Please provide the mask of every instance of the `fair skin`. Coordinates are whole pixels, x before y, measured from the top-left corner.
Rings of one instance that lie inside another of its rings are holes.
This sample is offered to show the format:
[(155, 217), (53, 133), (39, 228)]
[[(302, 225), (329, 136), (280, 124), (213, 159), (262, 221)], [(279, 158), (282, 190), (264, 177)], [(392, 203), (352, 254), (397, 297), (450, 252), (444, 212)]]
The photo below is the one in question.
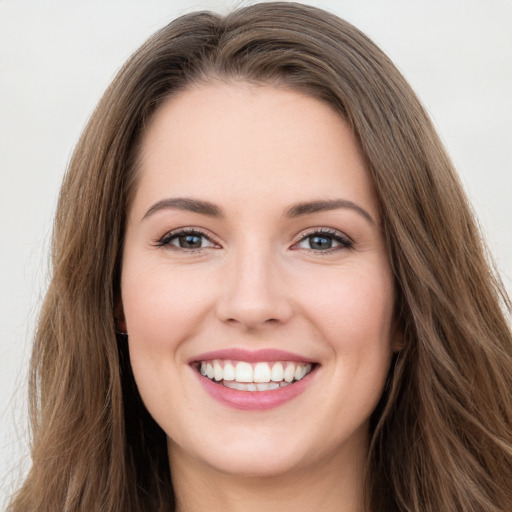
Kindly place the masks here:
[[(379, 400), (397, 342), (393, 334), (393, 280), (380, 225), (378, 203), (364, 160), (348, 125), (325, 103), (286, 88), (214, 81), (188, 89), (168, 99), (158, 110), (144, 133), (137, 186), (128, 214), (122, 273), (123, 324), (129, 335), (130, 358), (137, 385), (147, 409), (168, 436), (168, 451), (178, 511), (344, 511), (361, 511), (363, 469), (368, 447), (368, 419)], [(255, 371), (256, 362), (271, 370), (277, 363), (309, 374), (297, 378), (261, 392), (244, 383), (236, 390), (223, 386), (237, 381), (228, 377), (227, 365), (241, 362)], [(201, 365), (220, 368), (220, 376), (201, 375)]]

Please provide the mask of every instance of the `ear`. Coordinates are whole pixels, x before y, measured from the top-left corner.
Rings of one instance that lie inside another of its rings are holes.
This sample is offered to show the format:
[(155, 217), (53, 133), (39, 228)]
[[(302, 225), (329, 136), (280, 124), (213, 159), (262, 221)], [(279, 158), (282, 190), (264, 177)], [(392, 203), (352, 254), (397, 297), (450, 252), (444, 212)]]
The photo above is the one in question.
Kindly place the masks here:
[(403, 349), (405, 344), (403, 331), (396, 319), (393, 323), (393, 327), (391, 335), (391, 348), (394, 353), (398, 353)]
[(402, 350), (404, 346), (403, 337), (402, 335), (398, 336), (397, 337), (396, 332), (392, 340), (391, 348), (393, 352), (393, 353), (397, 353), (401, 351)]
[(125, 334), (127, 333), (127, 327), (124, 312), (122, 301), (120, 298), (119, 298), (116, 304), (115, 309), (115, 316), (116, 328), (120, 333)]

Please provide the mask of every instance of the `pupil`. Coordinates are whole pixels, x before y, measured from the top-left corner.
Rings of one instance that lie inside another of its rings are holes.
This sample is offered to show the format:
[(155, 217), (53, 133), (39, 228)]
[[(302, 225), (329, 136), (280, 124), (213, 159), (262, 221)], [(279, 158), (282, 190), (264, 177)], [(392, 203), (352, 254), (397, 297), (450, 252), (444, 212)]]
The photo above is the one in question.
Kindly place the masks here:
[(332, 239), (328, 237), (322, 236), (314, 236), (310, 238), (310, 247), (313, 249), (328, 249), (332, 247)]
[(194, 235), (183, 235), (179, 237), (179, 239), (180, 247), (185, 248), (200, 248), (201, 246), (201, 237)]

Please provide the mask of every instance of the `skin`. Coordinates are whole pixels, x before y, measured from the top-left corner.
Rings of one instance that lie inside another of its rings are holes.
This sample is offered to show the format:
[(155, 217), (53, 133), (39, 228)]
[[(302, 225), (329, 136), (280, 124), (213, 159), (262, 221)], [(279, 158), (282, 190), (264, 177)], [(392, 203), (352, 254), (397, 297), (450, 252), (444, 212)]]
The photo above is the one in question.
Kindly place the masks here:
[[(214, 81), (187, 89), (168, 99), (158, 110), (144, 133), (137, 186), (129, 211), (122, 270), (122, 323), (129, 335), (130, 358), (139, 391), (148, 410), (168, 436), (168, 452), (179, 511), (325, 510), (349, 511), (362, 510), (362, 474), (368, 446), (368, 420), (381, 395), (393, 351), (400, 347), (393, 333), (393, 280), (382, 234), (377, 199), (363, 157), (346, 122), (325, 103), (286, 88)], [(283, 349), (303, 356), (319, 365), (303, 393), (278, 407), (263, 411), (242, 411), (217, 402), (205, 392), (188, 360), (208, 351), (235, 347), (251, 350), (266, 348)], [(221, 218), (177, 208), (150, 208), (167, 198), (191, 198), (212, 203), (222, 212)], [(284, 213), (296, 203), (337, 199), (357, 204), (290, 217)], [(180, 238), (163, 237), (184, 227), (198, 230), (199, 250), (180, 247)], [(320, 229), (330, 231), (322, 234), (333, 247), (319, 250), (311, 236)], [(332, 235), (351, 242), (349, 247), (336, 241)]]

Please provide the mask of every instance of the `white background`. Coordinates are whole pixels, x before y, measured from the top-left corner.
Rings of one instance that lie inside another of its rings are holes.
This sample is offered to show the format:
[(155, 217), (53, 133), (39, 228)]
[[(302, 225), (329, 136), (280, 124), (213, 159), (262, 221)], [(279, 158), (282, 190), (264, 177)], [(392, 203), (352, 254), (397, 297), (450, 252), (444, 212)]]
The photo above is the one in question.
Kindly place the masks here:
[[(200, 9), (215, 10), (222, 13), (237, 5), (249, 3), (232, 1), (124, 0), (0, 0), (0, 507), (22, 469), (27, 466), (26, 373), (34, 324), (47, 281), (48, 253), (52, 221), (59, 185), (74, 145), (96, 102), (122, 63), (149, 35), (179, 14)], [(360, 28), (388, 53), (419, 95), (433, 119), (461, 176), (508, 289), (512, 290), (512, 28), (512, 0), (325, 0), (307, 2), (335, 12)]]

